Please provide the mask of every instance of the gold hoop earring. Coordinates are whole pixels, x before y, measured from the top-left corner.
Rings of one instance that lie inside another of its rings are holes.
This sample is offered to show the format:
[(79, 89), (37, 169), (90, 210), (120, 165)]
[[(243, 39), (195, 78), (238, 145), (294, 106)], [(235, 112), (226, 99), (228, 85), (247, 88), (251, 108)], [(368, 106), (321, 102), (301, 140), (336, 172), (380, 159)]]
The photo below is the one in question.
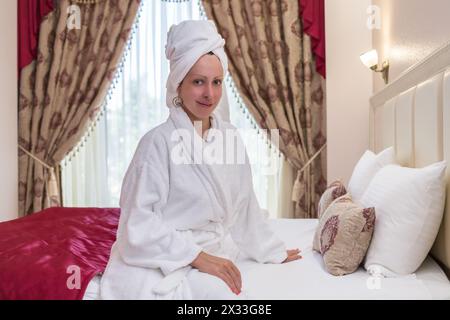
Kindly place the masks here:
[(173, 98), (173, 102), (172, 100), (174, 106), (177, 107), (181, 107), (183, 106), (183, 102), (181, 98), (182, 97), (177, 96)]

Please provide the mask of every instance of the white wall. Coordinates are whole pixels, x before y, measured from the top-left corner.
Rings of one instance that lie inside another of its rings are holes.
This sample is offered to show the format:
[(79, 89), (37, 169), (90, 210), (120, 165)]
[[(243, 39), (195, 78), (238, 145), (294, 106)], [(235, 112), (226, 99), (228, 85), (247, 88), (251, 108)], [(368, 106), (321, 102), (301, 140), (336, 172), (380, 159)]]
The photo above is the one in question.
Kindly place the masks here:
[[(380, 59), (385, 58), (389, 59), (390, 63), (390, 79), (393, 80), (399, 76), (404, 70), (421, 60), (435, 50), (450, 40), (450, 1), (446, 0), (431, 0), (427, 1), (421, 0), (373, 0), (373, 4), (380, 8), (381, 20), (381, 28), (373, 32), (373, 44), (379, 53)], [(385, 86), (384, 83), (379, 75), (374, 75), (374, 92), (377, 92)]]
[(0, 123), (0, 212), (0, 222), (18, 218), (18, 160), (17, 156), (18, 152), (17, 147), (17, 97), (18, 93), (17, 82), (17, 0), (2, 0), (0, 3), (0, 38), (1, 42), (0, 59), (0, 106), (1, 110)]
[(325, 0), (327, 78), (326, 82), (327, 100), (327, 175), (329, 183), (340, 178), (344, 183), (348, 182), (354, 166), (365, 150), (369, 148), (369, 99), (372, 94), (372, 72), (363, 66), (359, 58), (360, 54), (372, 48), (372, 37), (371, 30), (366, 27), (367, 16), (366, 11), (371, 4), (371, 0), (349, 0), (343, 1)]

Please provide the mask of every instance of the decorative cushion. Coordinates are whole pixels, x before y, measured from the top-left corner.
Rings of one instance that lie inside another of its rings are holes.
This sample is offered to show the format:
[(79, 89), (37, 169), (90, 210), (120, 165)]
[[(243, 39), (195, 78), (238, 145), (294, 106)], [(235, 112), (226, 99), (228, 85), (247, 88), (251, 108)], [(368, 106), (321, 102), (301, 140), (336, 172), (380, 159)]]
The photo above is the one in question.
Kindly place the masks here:
[(356, 165), (352, 173), (348, 186), (348, 191), (351, 195), (353, 200), (358, 204), (370, 182), (377, 172), (383, 167), (389, 164), (396, 164), (395, 156), (395, 152), (393, 147), (389, 147), (376, 155), (372, 152), (368, 150), (363, 155)]
[(323, 214), (328, 207), (333, 201), (347, 193), (346, 189), (342, 182), (337, 180), (330, 184), (324, 192), (321, 197), (318, 204), (318, 210), (317, 215), (319, 219)]
[(377, 213), (377, 220), (374, 235), (366, 257), (365, 267), (369, 272), (377, 269), (386, 277), (409, 274), (415, 272), (420, 266), (428, 254), (436, 238), (443, 215), (445, 200), (445, 176), (446, 162), (442, 161), (423, 168), (409, 168), (396, 165), (387, 165), (376, 174), (360, 202), (365, 206), (375, 206)]
[(321, 253), (327, 271), (333, 275), (340, 276), (351, 273), (357, 270), (364, 258), (371, 240), (375, 223), (375, 208), (363, 208), (353, 202), (349, 193), (335, 200), (329, 207), (328, 207), (319, 221), (314, 238), (313, 249)]

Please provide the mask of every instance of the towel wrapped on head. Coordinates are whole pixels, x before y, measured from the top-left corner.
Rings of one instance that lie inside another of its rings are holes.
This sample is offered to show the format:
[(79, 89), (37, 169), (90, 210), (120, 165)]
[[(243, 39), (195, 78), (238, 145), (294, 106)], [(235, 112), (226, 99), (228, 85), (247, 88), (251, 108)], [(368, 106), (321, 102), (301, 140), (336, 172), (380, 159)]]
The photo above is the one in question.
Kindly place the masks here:
[(173, 100), (177, 95), (177, 88), (189, 71), (197, 61), (201, 57), (209, 52), (213, 52), (220, 60), (223, 68), (225, 77), (228, 67), (227, 57), (224, 50), (225, 41), (217, 31), (215, 24), (210, 20), (187, 20), (176, 25), (172, 25), (167, 36), (167, 42), (165, 50), (166, 57), (170, 63), (170, 72), (167, 80), (166, 89), (166, 103), (168, 107), (173, 107)]

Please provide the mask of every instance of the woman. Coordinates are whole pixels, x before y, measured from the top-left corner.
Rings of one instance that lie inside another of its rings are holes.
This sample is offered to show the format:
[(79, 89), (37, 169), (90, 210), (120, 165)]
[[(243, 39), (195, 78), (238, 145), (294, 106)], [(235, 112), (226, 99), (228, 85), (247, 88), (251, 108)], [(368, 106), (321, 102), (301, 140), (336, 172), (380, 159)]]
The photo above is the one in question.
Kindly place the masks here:
[[(244, 164), (236, 164), (202, 161), (206, 147), (223, 140), (214, 138), (237, 131), (232, 125), (221, 120), (214, 110), (221, 100), (223, 79), (227, 70), (227, 59), (223, 48), (224, 42), (211, 21), (185, 21), (169, 29), (165, 55), (170, 61), (170, 72), (167, 82), (167, 104), (171, 114), (166, 122), (148, 132), (141, 140), (123, 182), (120, 202), (121, 214), (116, 241), (112, 247), (110, 259), (102, 279), (101, 292), (102, 299), (230, 299), (241, 297), (242, 284), (241, 273), (235, 263), (239, 256), (247, 256), (261, 263), (279, 263), (292, 261), (300, 258), (298, 249), (286, 250), (285, 246), (269, 229), (254, 194), (250, 167), (247, 156)], [(230, 148), (226, 148), (225, 153), (230, 152)]]

